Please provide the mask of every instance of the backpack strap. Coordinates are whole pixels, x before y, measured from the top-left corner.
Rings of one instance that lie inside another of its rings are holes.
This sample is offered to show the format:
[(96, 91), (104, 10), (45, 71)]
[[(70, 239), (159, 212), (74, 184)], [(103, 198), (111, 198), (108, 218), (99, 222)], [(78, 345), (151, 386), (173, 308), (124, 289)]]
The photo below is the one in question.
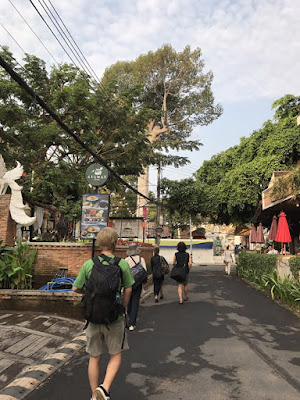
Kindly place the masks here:
[(135, 264), (136, 265), (140, 263), (141, 262), (141, 258), (139, 255), (139, 262), (136, 262), (131, 255), (130, 257)]
[[(100, 254), (100, 257), (104, 259), (104, 261), (108, 262), (111, 265), (119, 265), (119, 263), (121, 259), (120, 257), (116, 256), (112, 257), (108, 257), (108, 256), (104, 254)], [(98, 257), (94, 257), (96, 258), (100, 261)]]
[[(115, 265), (118, 266), (121, 272), (121, 286), (123, 283), (123, 273), (122, 269), (119, 264), (121, 260), (121, 257), (116, 256), (112, 257), (109, 257), (103, 254), (101, 254), (100, 257), (104, 259), (103, 260), (107, 262), (111, 265)], [(94, 264), (94, 266), (99, 267), (101, 267), (101, 263), (98, 256), (95, 256), (92, 260)]]

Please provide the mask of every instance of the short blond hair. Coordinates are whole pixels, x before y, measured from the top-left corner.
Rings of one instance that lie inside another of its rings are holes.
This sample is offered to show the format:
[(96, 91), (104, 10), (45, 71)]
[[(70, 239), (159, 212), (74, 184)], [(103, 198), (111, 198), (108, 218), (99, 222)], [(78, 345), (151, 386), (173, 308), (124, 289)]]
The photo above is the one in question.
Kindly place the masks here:
[(96, 246), (101, 250), (109, 250), (114, 251), (116, 247), (118, 238), (118, 234), (117, 233), (113, 228), (107, 227), (106, 227), (98, 233), (96, 240)]

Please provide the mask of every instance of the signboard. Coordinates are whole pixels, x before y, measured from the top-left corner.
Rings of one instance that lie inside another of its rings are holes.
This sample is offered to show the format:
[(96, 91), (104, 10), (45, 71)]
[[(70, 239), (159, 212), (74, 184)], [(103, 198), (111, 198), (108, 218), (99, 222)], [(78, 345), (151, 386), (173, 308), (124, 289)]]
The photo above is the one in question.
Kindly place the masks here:
[(124, 218), (117, 219), (117, 218), (112, 220), (112, 224), (113, 228), (117, 231), (119, 237), (122, 238), (143, 238), (143, 229), (142, 225), (143, 221), (142, 218)]
[(107, 181), (109, 174), (109, 172), (107, 168), (98, 163), (93, 163), (86, 169), (85, 176), (86, 181), (93, 186), (100, 186), (104, 185)]
[(91, 239), (95, 239), (99, 231), (108, 226), (109, 208), (109, 194), (84, 194), (83, 197), (82, 209), (81, 228), (81, 238)]
[(163, 228), (162, 227), (159, 227), (155, 228), (155, 231), (159, 233), (162, 233), (163, 232)]

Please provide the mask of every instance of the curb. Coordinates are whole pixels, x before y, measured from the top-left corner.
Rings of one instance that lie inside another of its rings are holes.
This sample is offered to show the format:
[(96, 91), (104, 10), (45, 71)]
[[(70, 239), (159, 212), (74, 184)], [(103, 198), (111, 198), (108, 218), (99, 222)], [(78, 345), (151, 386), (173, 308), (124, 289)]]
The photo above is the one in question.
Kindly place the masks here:
[[(64, 344), (56, 350), (56, 353), (49, 355), (43, 359), (43, 361), (39, 364), (27, 367), (25, 369), (20, 375), (6, 386), (0, 391), (0, 400), (22, 400), (42, 383), (52, 374), (60, 368), (86, 346), (85, 334), (81, 335), (76, 337), (68, 343)], [(145, 301), (153, 292), (152, 285), (152, 280), (151, 277), (145, 286), (143, 295), (141, 297), (141, 303)]]
[(79, 351), (85, 346), (85, 335), (81, 335), (76, 337), (70, 342), (59, 347), (56, 353), (47, 356), (40, 364), (29, 367), (26, 367), (26, 370), (4, 388), (0, 391), (0, 400), (19, 400), (23, 399), (43, 382), (53, 373), (68, 361)]

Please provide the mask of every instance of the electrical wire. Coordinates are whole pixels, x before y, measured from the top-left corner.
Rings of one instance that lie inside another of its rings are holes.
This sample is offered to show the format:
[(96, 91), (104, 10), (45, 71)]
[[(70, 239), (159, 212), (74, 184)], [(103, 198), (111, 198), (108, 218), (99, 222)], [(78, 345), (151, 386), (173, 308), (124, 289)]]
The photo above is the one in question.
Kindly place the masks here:
[[(50, 20), (60, 35), (67, 46), (69, 48), (81, 67), (83, 71), (87, 74), (88, 77), (90, 77), (90, 73), (86, 70), (84, 66), (76, 54), (75, 54), (69, 39), (67, 38), (72, 47), (71, 47), (65, 39), (64, 36), (67, 37), (66, 36), (53, 14), (47, 5), (46, 6), (49, 11), (49, 13), (41, 2), (42, 1), (38, 0), (39, 4), (40, 4)], [(56, 40), (60, 45), (71, 61), (74, 64), (79, 71), (80, 69), (69, 53), (66, 49), (65, 47), (58, 38), (38, 9), (32, 0), (29, 0), (32, 5), (42, 20), (46, 25)], [(97, 82), (99, 91), (104, 99), (107, 96), (99, 82)], [(95, 89), (89, 82), (89, 86), (94, 90)], [(51, 15), (54, 17), (52, 18), (49, 14), (50, 11)], [(52, 20), (55, 19), (56, 23)], [(43, 2), (44, 4), (44, 0), (42, 0)]]
[(72, 44), (70, 47), (70, 41), (67, 37), (54, 16), (52, 12), (47, 5), (44, 0), (38, 0), (39, 4), (40, 4), (50, 20), (71, 52), (78, 62), (83, 71), (90, 77), (90, 73), (86, 70), (84, 65), (81, 60), (76, 53), (75, 54)]
[(24, 54), (25, 52), (24, 50), (21, 46), (14, 38), (10, 33), (5, 27), (2, 23), (0, 23), (3, 28), (13, 40), (18, 46), (22, 51)]
[(18, 64), (25, 73), (27, 73), (26, 69), (15, 59), (17, 58), (15, 58), (7, 51), (3, 45), (0, 45), (0, 46), (5, 53)]
[(52, 0), (49, 0), (49, 2), (59, 19), (62, 23), (69, 35), (76, 47), (84, 59), (90, 70), (94, 75), (94, 76), (99, 83), (100, 83), (100, 80), (95, 72), (82, 52), (76, 42), (69, 30), (65, 24), (57, 11), (53, 5), (51, 1)]
[(35, 32), (22, 15), (16, 7), (12, 2), (11, 0), (8, 0), (12, 6), (23, 20), (27, 25), (29, 28), (39, 41), (46, 50), (51, 57), (55, 62), (58, 66), (59, 63), (58, 62), (52, 54), (44, 44), (37, 34)]
[(103, 165), (107, 168), (110, 173), (125, 186), (132, 191), (152, 203), (159, 203), (152, 200), (140, 192), (135, 188), (129, 184), (117, 173), (96, 153), (77, 136), (58, 116), (34, 91), (21, 77), (18, 73), (16, 73), (4, 59), (0, 55), (0, 64), (12, 78), (14, 80), (34, 99), (36, 103), (37, 103), (57, 122), (62, 129), (66, 132), (83, 148)]

